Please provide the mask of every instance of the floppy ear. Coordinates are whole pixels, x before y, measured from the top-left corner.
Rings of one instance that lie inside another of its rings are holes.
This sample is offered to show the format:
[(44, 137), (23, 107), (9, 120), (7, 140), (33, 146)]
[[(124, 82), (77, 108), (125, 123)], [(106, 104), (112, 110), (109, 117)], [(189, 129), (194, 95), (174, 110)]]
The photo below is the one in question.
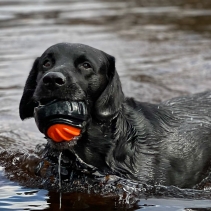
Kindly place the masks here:
[(106, 56), (108, 60), (108, 77), (109, 81), (107, 86), (95, 103), (95, 116), (100, 120), (106, 120), (113, 119), (113, 118), (117, 113), (121, 106), (124, 100), (124, 94), (123, 94), (120, 80), (115, 68), (115, 58), (107, 54), (106, 55)]
[(38, 68), (39, 56), (34, 62), (33, 66), (26, 81), (26, 82), (21, 100), (20, 102), (19, 109), (20, 118), (23, 120), (27, 118), (33, 117), (34, 111), (34, 107), (38, 106), (36, 105), (38, 104), (34, 102), (32, 98), (37, 84), (36, 81), (37, 76), (38, 72)]

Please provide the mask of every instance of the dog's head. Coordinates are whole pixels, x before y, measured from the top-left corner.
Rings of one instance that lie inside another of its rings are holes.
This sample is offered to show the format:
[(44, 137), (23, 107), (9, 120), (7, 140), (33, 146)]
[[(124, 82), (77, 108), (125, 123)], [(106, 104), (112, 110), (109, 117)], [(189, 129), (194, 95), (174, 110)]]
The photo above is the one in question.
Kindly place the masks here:
[(115, 58), (99, 50), (93, 48), (86, 45), (78, 44), (61, 43), (52, 46), (45, 51), (42, 56), (36, 59), (28, 77), (20, 104), (20, 115), (21, 119), (33, 117), (34, 113), (34, 108), (38, 106), (39, 104), (44, 105), (55, 100), (74, 102), (83, 102), (87, 107), (90, 117), (102, 121), (106, 121), (110, 120), (115, 116), (119, 109), (124, 97), (122, 91), (118, 75), (115, 69)]

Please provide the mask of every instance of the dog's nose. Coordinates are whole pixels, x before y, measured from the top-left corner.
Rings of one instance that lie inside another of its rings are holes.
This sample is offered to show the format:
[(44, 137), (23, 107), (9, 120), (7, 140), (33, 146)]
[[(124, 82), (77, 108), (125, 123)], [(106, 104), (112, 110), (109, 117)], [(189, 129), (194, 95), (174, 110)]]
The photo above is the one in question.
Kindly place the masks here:
[(43, 78), (43, 83), (46, 87), (50, 89), (62, 86), (65, 84), (66, 79), (64, 75), (62, 73), (58, 72), (49, 72), (51, 73), (47, 73)]

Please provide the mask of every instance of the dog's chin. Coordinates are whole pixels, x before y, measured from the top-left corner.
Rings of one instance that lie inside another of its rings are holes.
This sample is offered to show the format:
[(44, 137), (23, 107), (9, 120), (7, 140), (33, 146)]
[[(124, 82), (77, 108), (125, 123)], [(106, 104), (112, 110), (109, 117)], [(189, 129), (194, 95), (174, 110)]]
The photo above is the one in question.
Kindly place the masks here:
[(68, 141), (56, 142), (48, 138), (49, 139), (47, 139), (50, 146), (52, 148), (62, 152), (62, 151), (67, 150), (68, 150), (72, 151), (74, 146), (78, 143), (77, 142), (80, 138), (80, 136), (78, 136), (74, 137), (71, 141)]

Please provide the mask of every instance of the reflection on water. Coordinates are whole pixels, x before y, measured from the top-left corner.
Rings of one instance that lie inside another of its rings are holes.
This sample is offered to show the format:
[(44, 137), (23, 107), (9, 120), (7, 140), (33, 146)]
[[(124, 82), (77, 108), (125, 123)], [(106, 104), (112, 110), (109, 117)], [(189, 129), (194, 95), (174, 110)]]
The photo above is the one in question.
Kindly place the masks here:
[[(131, 96), (143, 101), (158, 102), (180, 95), (199, 92), (210, 89), (211, 69), (211, 0), (132, 0), (128, 1), (124, 0), (113, 1), (95, 0), (84, 1), (48, 0), (29, 1), (25, 0), (0, 0), (0, 129), (0, 162), (7, 170), (6, 174), (4, 168), (0, 168), (0, 210), (58, 210), (60, 205), (58, 193), (36, 189), (40, 181), (31, 175), (26, 175), (26, 171), (30, 172), (36, 159), (28, 158), (30, 165), (25, 167), (23, 160), (17, 160), (25, 153), (34, 153), (35, 145), (46, 142), (38, 131), (33, 120), (21, 122), (18, 115), (18, 105), (25, 81), (34, 59), (38, 56), (50, 45), (60, 42), (77, 42), (87, 44), (100, 49), (116, 57), (118, 71), (123, 83), (123, 89), (127, 96)], [(121, 204), (115, 196), (104, 197), (99, 195), (72, 193), (62, 193), (61, 210), (69, 210), (69, 208), (92, 210), (107, 210), (120, 209), (137, 210), (141, 209), (150, 210), (186, 210), (211, 210), (211, 202), (207, 200), (183, 200), (163, 199), (171, 188), (163, 195), (159, 195), (162, 199), (150, 199), (146, 200), (141, 197), (139, 202), (132, 205)], [(18, 184), (5, 178), (5, 173), (11, 180), (17, 180)], [(174, 190), (176, 197), (181, 195), (178, 190)], [(19, 184), (28, 185), (31, 189), (25, 188)]]
[[(43, 210), (49, 207), (48, 203), (47, 201), (49, 197), (47, 196), (48, 192), (46, 190), (30, 189), (22, 187), (16, 183), (10, 181), (4, 177), (3, 172), (4, 174), (4, 170), (1, 166), (0, 171), (0, 210), (33, 210)], [(32, 209), (29, 208), (31, 207)]]

